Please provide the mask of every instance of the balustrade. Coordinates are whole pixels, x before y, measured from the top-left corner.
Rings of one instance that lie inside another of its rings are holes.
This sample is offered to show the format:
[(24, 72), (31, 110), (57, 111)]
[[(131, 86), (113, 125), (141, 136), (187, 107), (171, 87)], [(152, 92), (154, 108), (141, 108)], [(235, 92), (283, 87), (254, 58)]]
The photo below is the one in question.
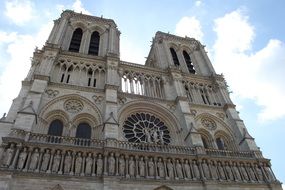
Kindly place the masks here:
[(135, 178), (156, 179), (161, 180), (165, 179), (180, 180), (194, 180), (201, 181), (210, 180), (229, 181), (242, 183), (272, 183), (277, 182), (270, 168), (268, 161), (258, 162), (255, 160), (234, 160), (228, 161), (224, 159), (220, 160), (216, 158), (206, 158), (200, 159), (193, 155), (191, 156), (180, 157), (177, 155), (164, 155), (154, 156), (150, 154), (146, 157), (146, 153), (134, 152), (131, 150), (128, 152), (115, 151), (114, 149), (105, 150), (101, 149), (92, 150), (88, 149), (68, 149), (61, 147), (50, 147), (42, 148), (36, 145), (29, 145), (12, 143), (8, 143), (1, 160), (1, 169), (15, 170), (20, 171), (42, 173), (53, 175), (90, 176), (120, 176), (120, 178)]

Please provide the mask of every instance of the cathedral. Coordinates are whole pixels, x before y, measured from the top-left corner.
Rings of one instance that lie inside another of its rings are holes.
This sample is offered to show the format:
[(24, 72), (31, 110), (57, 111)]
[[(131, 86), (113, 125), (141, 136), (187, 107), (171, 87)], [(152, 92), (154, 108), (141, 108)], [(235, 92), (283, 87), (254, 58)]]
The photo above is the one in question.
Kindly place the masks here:
[(264, 158), (254, 139), (248, 132), (229, 96), (226, 82), (223, 76), (216, 73), (203, 45), (193, 38), (181, 37), (158, 31), (155, 35), (147, 58), (144, 65), (124, 61), (120, 59), (120, 32), (115, 22), (111, 19), (87, 15), (69, 10), (65, 10), (58, 19), (54, 21), (54, 26), (43, 48), (34, 51), (29, 72), (24, 80), (18, 96), (14, 99), (8, 114), (0, 118), (0, 190), (7, 190), (117, 190), (217, 190), (221, 189), (236, 190), (282, 190), (281, 184), (274, 176), (269, 159)]

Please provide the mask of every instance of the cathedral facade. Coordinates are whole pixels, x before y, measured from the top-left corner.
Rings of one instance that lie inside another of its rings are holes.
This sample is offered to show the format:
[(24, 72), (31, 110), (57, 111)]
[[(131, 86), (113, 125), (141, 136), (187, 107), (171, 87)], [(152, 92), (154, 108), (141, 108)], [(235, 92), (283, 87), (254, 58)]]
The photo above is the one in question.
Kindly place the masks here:
[(163, 190), (212, 189), (249, 190), (282, 189), (281, 184), (275, 177), (270, 164), (270, 160), (264, 157), (240, 118), (231, 100), (224, 77), (216, 73), (201, 43), (193, 38), (181, 37), (161, 32), (155, 34), (145, 66), (120, 60), (120, 33), (114, 20), (81, 14), (67, 10), (62, 13), (60, 18), (54, 21), (54, 25), (49, 37), (42, 49), (36, 49), (33, 56), (30, 71), (22, 82), (22, 87), (17, 98), (15, 98), (7, 116), (1, 117), (0, 124), (1, 145), (0, 150), (1, 159), (0, 166), (0, 190), (28, 190), (49, 189), (55, 190), (132, 189)]

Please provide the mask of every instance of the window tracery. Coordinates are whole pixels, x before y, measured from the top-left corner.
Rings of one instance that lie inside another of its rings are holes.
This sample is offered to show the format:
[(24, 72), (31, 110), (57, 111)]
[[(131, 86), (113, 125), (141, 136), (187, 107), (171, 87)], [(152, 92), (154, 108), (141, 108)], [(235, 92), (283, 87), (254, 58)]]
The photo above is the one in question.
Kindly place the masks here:
[(153, 115), (148, 113), (136, 113), (131, 115), (125, 120), (125, 121), (123, 125), (123, 130), (125, 138), (130, 142), (138, 142), (153, 143), (158, 144), (165, 145), (169, 144), (171, 139), (170, 137), (170, 133), (166, 125), (160, 119)]

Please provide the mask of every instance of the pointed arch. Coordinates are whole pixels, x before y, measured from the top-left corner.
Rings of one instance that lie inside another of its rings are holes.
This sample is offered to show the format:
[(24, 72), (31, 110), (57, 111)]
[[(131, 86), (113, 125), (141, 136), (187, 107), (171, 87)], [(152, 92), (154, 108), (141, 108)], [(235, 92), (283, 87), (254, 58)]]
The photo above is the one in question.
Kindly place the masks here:
[(180, 66), (179, 60), (176, 52), (174, 49), (174, 48), (171, 47), (170, 50), (173, 62), (175, 66)]
[(100, 42), (100, 35), (98, 31), (94, 31), (91, 35), (89, 47), (88, 54), (93, 55), (94, 55), (98, 56), (99, 52)]
[(183, 52), (183, 56), (186, 63), (187, 68), (188, 68), (189, 73), (194, 74), (196, 73), (195, 69), (190, 56), (184, 49)]
[(75, 52), (79, 52), (81, 42), (83, 34), (83, 30), (80, 28), (76, 28), (73, 32), (73, 33), (70, 44), (69, 49), (69, 51)]

